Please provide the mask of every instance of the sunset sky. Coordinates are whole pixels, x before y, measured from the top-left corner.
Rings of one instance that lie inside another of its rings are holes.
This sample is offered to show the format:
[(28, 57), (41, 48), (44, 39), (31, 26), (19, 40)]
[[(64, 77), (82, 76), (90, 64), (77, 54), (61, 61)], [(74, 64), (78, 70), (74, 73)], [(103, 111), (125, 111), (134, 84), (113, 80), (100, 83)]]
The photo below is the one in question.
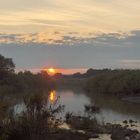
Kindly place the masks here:
[(16, 65), (16, 70), (29, 69), (33, 71), (37, 71), (45, 67), (52, 67), (61, 69), (64, 72), (69, 73), (80, 70), (82, 71), (90, 67), (95, 68), (140, 68), (140, 0), (0, 0), (0, 54), (8, 57), (12, 57)]

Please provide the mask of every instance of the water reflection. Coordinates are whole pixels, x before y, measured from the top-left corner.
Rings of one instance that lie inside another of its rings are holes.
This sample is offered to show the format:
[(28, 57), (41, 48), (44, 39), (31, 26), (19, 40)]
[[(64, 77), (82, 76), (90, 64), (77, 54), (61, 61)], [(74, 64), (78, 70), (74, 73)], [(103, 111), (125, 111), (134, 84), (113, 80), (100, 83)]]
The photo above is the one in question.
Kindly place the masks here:
[[(84, 112), (84, 105), (89, 104), (91, 104), (100, 107), (101, 109), (100, 113), (96, 116), (101, 120), (103, 120), (107, 122), (114, 122), (126, 120), (130, 119), (138, 121), (140, 121), (140, 104), (130, 103), (129, 103), (113, 97), (108, 97), (108, 96), (92, 94), (88, 96), (87, 95), (83, 90), (79, 89), (75, 88), (77, 89), (62, 89), (51, 91), (49, 95), (49, 99), (52, 105), (58, 98), (60, 104), (65, 105), (65, 112), (73, 112), (77, 114), (83, 114)], [(15, 112), (19, 112), (18, 113), (24, 110), (25, 108), (23, 103), (19, 103), (21, 104), (17, 104), (14, 108)]]
[(62, 89), (64, 90), (57, 90), (56, 92), (59, 97), (60, 95), (60, 102), (61, 104), (65, 105), (65, 112), (69, 111), (70, 112), (79, 113), (83, 113), (84, 111), (84, 106), (85, 104), (89, 104), (89, 99), (85, 94), (84, 95), (82, 91), (76, 92), (75, 92), (72, 90), (67, 89), (69, 90), (64, 89), (66, 90)]
[(101, 120), (107, 121), (108, 122), (112, 121), (113, 122), (118, 121), (122, 121), (126, 119), (131, 119), (135, 120), (140, 121), (140, 105), (138, 104), (130, 103), (122, 101), (113, 97), (108, 97), (103, 95), (99, 95), (93, 94), (87, 97), (85, 92), (81, 90), (77, 91), (78, 90), (67, 90), (61, 89), (63, 90), (57, 90), (56, 92), (61, 98), (61, 103), (65, 105), (66, 106), (65, 110), (68, 111), (72, 111), (76, 113), (83, 112), (84, 112), (84, 105), (86, 104), (90, 104), (90, 103), (101, 108), (101, 111), (99, 115), (96, 116)]
[(104, 118), (105, 120), (110, 121), (111, 118), (111, 121), (120, 121), (126, 119), (133, 119), (139, 121), (140, 121), (140, 105), (138, 104), (126, 102), (121, 100), (122, 99), (117, 99), (116, 97), (112, 97), (103, 95), (92, 94), (90, 97), (90, 102), (95, 104), (101, 108), (101, 114)]
[(55, 101), (57, 97), (56, 96), (56, 91), (54, 90), (50, 92), (49, 98), (51, 102), (54, 102)]

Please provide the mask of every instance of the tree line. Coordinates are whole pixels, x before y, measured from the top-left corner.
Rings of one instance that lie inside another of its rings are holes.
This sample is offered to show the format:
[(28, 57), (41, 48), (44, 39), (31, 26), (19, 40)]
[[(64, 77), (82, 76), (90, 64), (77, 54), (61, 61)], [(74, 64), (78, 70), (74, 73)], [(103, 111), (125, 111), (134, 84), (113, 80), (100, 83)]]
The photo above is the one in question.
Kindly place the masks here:
[(89, 78), (86, 84), (85, 88), (88, 92), (92, 93), (105, 94), (110, 95), (114, 95), (120, 97), (127, 96), (131, 96), (135, 95), (135, 96), (140, 94), (140, 70), (123, 70), (119, 69), (121, 70), (109, 70), (99, 74), (95, 75), (91, 78)]
[(35, 74), (29, 71), (20, 72), (16, 73), (15, 70), (15, 65), (11, 58), (5, 58), (4, 56), (0, 55), (0, 93), (13, 93), (24, 92), (33, 91), (44, 90), (48, 90), (52, 89), (55, 85), (53, 80), (52, 79), (46, 72), (42, 71), (38, 73)]

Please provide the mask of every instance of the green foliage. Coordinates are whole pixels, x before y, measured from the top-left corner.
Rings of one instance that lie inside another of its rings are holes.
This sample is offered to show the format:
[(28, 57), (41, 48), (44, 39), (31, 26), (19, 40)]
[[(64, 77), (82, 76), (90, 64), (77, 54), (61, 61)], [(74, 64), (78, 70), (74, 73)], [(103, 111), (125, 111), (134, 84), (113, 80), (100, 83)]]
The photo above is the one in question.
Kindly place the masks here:
[(2, 57), (4, 56), (0, 55), (0, 86), (2, 86), (6, 84), (7, 85), (8, 85), (11, 77), (13, 77), (14, 71), (15, 66), (12, 60), (13, 59)]
[(1, 72), (5, 73), (8, 72), (6, 73), (10, 72), (14, 72), (15, 65), (14, 64), (12, 60), (13, 59), (7, 58), (3, 57), (5, 56), (0, 55), (0, 73), (3, 73)]
[(136, 95), (140, 93), (140, 70), (111, 70), (113, 71), (104, 72), (103, 74), (99, 74), (94, 77), (89, 79), (86, 85), (86, 90), (93, 93), (101, 93), (110, 95), (121, 96), (132, 95)]
[(6, 140), (11, 140), (18, 139), (23, 140), (21, 139), (35, 140), (44, 139), (50, 134), (54, 133), (58, 130), (58, 126), (62, 123), (61, 119), (57, 118), (58, 113), (59, 113), (64, 110), (64, 106), (58, 104), (57, 99), (54, 103), (54, 105), (53, 105), (48, 102), (48, 98), (47, 95), (40, 94), (36, 94), (27, 98), (27, 96), (24, 101), (24, 102), (26, 109), (20, 115), (16, 116), (10, 116), (10, 118), (3, 121), (2, 128), (3, 132), (0, 136), (1, 138), (6, 135)]
[(15, 66), (12, 60), (13, 59), (6, 58), (1, 55), (0, 56), (0, 94), (5, 95), (3, 94), (9, 93), (7, 94), (15, 93), (19, 93), (27, 92), (49, 90), (53, 88), (54, 88), (55, 85), (53, 80), (52, 79), (46, 72), (42, 72), (35, 74), (34, 74), (29, 71), (22, 72), (16, 73), (14, 73), (14, 70)]
[[(33, 91), (48, 90), (48, 91), (54, 88), (55, 86), (54, 81), (52, 79), (47, 73), (43, 72), (35, 74), (34, 74), (29, 71), (24, 71), (26, 72), (19, 72), (17, 76), (20, 83), (19, 87), (22, 91), (26, 92), (27, 91)], [(16, 87), (18, 87), (17, 85)]]
[(2, 119), (3, 120), (7, 115), (7, 110), (9, 106), (10, 105), (6, 102), (2, 101), (0, 101), (0, 124)]

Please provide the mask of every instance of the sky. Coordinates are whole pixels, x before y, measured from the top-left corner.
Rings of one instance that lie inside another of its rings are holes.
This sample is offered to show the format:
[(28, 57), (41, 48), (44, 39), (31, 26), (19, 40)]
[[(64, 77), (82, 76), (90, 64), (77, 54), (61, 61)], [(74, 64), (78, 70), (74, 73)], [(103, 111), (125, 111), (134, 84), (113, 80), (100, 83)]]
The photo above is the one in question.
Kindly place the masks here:
[(0, 0), (0, 54), (12, 58), (16, 65), (16, 69), (20, 70), (25, 69), (29, 69), (33, 71), (37, 71), (45, 67), (52, 67), (61, 69), (64, 72), (82, 71), (88, 68), (134, 68), (140, 68), (140, 54), (139, 56), (140, 48), (140, 0), (69, 0), (9, 0)]

